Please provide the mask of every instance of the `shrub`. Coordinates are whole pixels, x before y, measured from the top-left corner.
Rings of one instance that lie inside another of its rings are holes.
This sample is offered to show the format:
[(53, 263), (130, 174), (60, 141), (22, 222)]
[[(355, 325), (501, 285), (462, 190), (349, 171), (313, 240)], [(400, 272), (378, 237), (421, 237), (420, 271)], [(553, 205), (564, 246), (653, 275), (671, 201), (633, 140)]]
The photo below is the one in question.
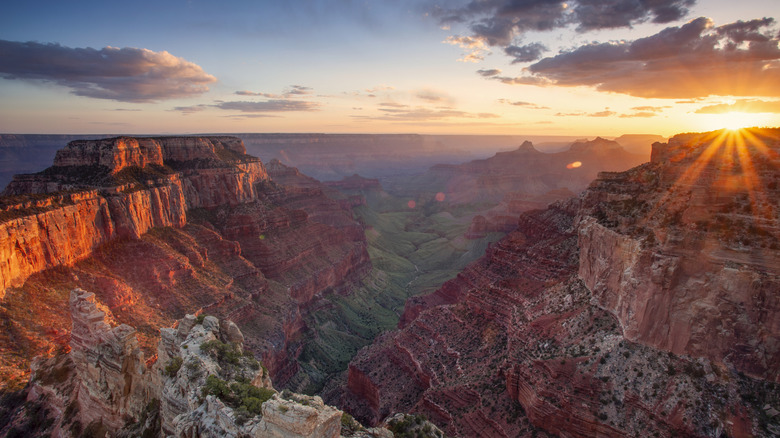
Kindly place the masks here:
[(237, 413), (244, 413), (250, 416), (260, 415), (262, 412), (262, 405), (274, 395), (276, 391), (266, 388), (258, 388), (245, 381), (241, 381), (230, 383), (213, 375), (209, 375), (202, 390), (202, 396), (212, 395), (215, 396), (231, 407), (238, 411)]
[(205, 386), (202, 389), (202, 395), (205, 396), (209, 395), (213, 395), (223, 400), (228, 398), (231, 393), (226, 381), (223, 380), (213, 375), (208, 375)]
[(175, 377), (182, 365), (183, 361), (181, 357), (176, 356), (171, 359), (166, 366), (164, 370), (164, 374), (170, 377)]
[(235, 365), (238, 365), (242, 356), (238, 348), (235, 344), (226, 344), (218, 340), (213, 340), (202, 343), (200, 346), (201, 351), (211, 354), (212, 352), (219, 362), (224, 362)]

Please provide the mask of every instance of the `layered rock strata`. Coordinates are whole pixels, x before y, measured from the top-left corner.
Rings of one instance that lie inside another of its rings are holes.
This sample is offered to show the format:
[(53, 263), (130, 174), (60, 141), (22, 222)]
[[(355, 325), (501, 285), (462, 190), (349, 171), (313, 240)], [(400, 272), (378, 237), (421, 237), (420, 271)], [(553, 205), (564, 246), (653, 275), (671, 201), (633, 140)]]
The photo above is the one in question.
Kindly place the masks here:
[(695, 436), (774, 436), (780, 433), (780, 388), (777, 383), (777, 293), (777, 237), (778, 130), (755, 130), (728, 146), (728, 133), (677, 136), (666, 145), (656, 144), (653, 162), (627, 172), (604, 174), (578, 199), (521, 215), (517, 230), (489, 248), (485, 256), (432, 294), (408, 300), (398, 331), (384, 334), (352, 360), (343, 392), (328, 395), (356, 417), (372, 424), (399, 410), (424, 413), (449, 434), (457, 436)]
[[(272, 180), (258, 159), (244, 155), (239, 140), (227, 138), (166, 138), (144, 139), (121, 138), (103, 141), (71, 143), (53, 168), (31, 177), (72, 187), (71, 191), (0, 198), (4, 210), (0, 233), (0, 281), (6, 294), (0, 307), (0, 317), (13, 327), (0, 335), (0, 373), (5, 383), (19, 380), (33, 355), (50, 355), (64, 343), (70, 327), (63, 291), (78, 287), (96, 291), (96, 298), (117, 321), (138, 327), (141, 350), (153, 356), (158, 335), (156, 327), (169, 325), (185, 314), (204, 310), (234, 320), (246, 334), (246, 347), (260, 355), (277, 383), (283, 386), (300, 371), (296, 361), (306, 339), (303, 317), (313, 303), (331, 291), (347, 293), (371, 268), (362, 229), (346, 206), (328, 197), (318, 182), (282, 165), (273, 166), (280, 183)], [(286, 179), (284, 173), (298, 175)]]
[[(2, 200), (3, 221), (0, 225), (0, 292), (11, 286), (20, 286), (29, 275), (55, 266), (69, 265), (88, 256), (96, 247), (116, 239), (137, 239), (153, 227), (182, 227), (187, 221), (187, 210), (248, 203), (257, 199), (256, 184), (269, 178), (260, 160), (246, 155), (240, 140), (233, 138), (179, 138), (140, 139), (119, 137), (105, 140), (73, 141), (58, 153), (54, 166), (40, 174), (18, 176), (2, 194), (16, 196)], [(122, 178), (91, 178), (90, 175), (111, 176), (121, 175)], [(143, 170), (157, 165), (162, 170), (152, 173)], [(177, 173), (166, 165), (173, 165), (186, 170)], [(204, 163), (208, 163), (208, 168), (194, 170)]]
[(707, 358), (760, 378), (780, 381), (780, 256), (777, 245), (780, 240), (780, 192), (777, 181), (780, 170), (780, 130), (755, 130), (742, 135), (723, 131), (705, 134), (675, 136), (666, 144), (654, 144), (651, 163), (620, 174), (602, 174), (583, 197), (582, 219), (579, 228), (580, 264), (578, 273), (600, 304), (617, 317), (627, 339), (675, 353)]

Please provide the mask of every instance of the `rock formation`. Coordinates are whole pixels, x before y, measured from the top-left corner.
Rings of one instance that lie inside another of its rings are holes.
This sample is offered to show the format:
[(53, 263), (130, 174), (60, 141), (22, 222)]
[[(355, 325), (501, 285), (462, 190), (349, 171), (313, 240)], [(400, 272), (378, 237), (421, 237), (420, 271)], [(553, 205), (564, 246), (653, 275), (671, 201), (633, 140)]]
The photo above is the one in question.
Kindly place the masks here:
[[(29, 402), (41, 405), (40, 410), (51, 413), (47, 420), (34, 425), (25, 432), (39, 436), (46, 434), (59, 437), (107, 433), (112, 436), (213, 437), (335, 438), (341, 435), (343, 412), (324, 404), (320, 398), (273, 390), (268, 372), (251, 354), (243, 350), (243, 334), (232, 322), (205, 315), (198, 317), (188, 315), (174, 328), (162, 328), (157, 360), (151, 368), (146, 367), (133, 329), (125, 325), (110, 327), (105, 313), (98, 308), (94, 294), (75, 288), (71, 293), (70, 303), (73, 325), (70, 353), (38, 362), (28, 395)], [(354, 423), (355, 437), (386, 437), (386, 430), (368, 429)], [(18, 426), (31, 413), (25, 408), (17, 414), (15, 421)], [(22, 429), (10, 429), (8, 433), (22, 433)]]
[[(5, 295), (0, 317), (14, 328), (0, 335), (0, 373), (4, 382), (19, 381), (33, 355), (52, 355), (70, 330), (64, 291), (77, 287), (96, 291), (96, 298), (117, 321), (138, 327), (140, 346), (147, 355), (154, 354), (158, 327), (171, 324), (183, 315), (204, 310), (233, 320), (243, 329), (247, 348), (261, 355), (272, 376), (283, 386), (300, 371), (296, 361), (307, 329), (301, 317), (317, 298), (331, 292), (345, 292), (371, 269), (362, 228), (342, 202), (328, 198), (326, 187), (280, 164), (273, 166), (274, 180), (259, 160), (246, 154), (239, 139), (227, 137), (122, 138), (71, 142), (58, 156), (54, 166), (38, 174), (18, 177), (5, 191), (14, 195), (0, 198), (0, 289)], [(285, 173), (299, 175), (294, 178), (284, 177)]]
[(583, 218), (579, 227), (580, 264), (579, 274), (601, 306), (616, 315), (627, 339), (679, 354), (686, 354), (728, 364), (749, 375), (780, 382), (780, 295), (780, 253), (776, 244), (780, 238), (777, 178), (780, 167), (780, 141), (777, 131), (752, 131), (742, 138), (733, 133), (722, 131), (700, 135), (681, 135), (654, 145), (651, 163), (620, 174), (604, 174), (596, 180), (583, 198)]
[(352, 360), (343, 392), (331, 392), (326, 399), (342, 406), (360, 420), (373, 424), (395, 411), (419, 412), (428, 416), (447, 433), (457, 436), (737, 436), (775, 436), (780, 434), (780, 388), (777, 383), (778, 297), (778, 230), (778, 130), (753, 130), (735, 138), (724, 132), (673, 137), (668, 144), (654, 144), (653, 162), (622, 173), (603, 173), (579, 199), (553, 205), (545, 210), (522, 214), (516, 230), (487, 250), (487, 254), (432, 294), (408, 300), (398, 331), (384, 334)]
[[(10, 286), (20, 286), (29, 275), (58, 265), (69, 265), (88, 256), (96, 247), (115, 239), (137, 239), (153, 227), (182, 227), (187, 221), (187, 210), (245, 203), (256, 200), (255, 184), (268, 178), (262, 163), (257, 159), (246, 156), (240, 140), (233, 138), (179, 138), (139, 139), (121, 137), (107, 140), (73, 141), (58, 153), (53, 167), (39, 174), (17, 176), (2, 194), (17, 196), (3, 199), (1, 207), (5, 217), (0, 226), (0, 291)], [(165, 164), (182, 168), (208, 166), (205, 170), (176, 172), (168, 168), (161, 168)]]

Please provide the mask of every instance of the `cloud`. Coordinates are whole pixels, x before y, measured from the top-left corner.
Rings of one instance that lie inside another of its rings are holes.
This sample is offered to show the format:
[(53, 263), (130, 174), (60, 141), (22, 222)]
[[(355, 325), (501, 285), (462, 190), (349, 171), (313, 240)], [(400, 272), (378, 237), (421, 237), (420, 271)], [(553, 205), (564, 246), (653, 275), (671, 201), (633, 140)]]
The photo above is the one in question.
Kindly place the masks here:
[(756, 113), (780, 113), (780, 101), (769, 101), (742, 99), (730, 104), (725, 103), (706, 106), (696, 110), (695, 113), (700, 114), (719, 114), (731, 112)]
[(657, 112), (642, 111), (641, 111), (629, 114), (622, 114), (618, 117), (625, 118), (648, 118), (657, 116)]
[(468, 2), (465, 6), (451, 7), (434, 7), (431, 12), (433, 16), (437, 17), (442, 25), (465, 23), (472, 33), (470, 38), (484, 41), (489, 46), (510, 46), (516, 38), (530, 31), (548, 31), (573, 25), (581, 32), (602, 29), (629, 27), (634, 24), (650, 21), (658, 23), (668, 23), (683, 18), (688, 12), (688, 7), (694, 4), (694, 0), (481, 0)]
[[(217, 101), (213, 104), (201, 104), (189, 106), (184, 106), (174, 107), (171, 111), (181, 112), (184, 116), (204, 111), (210, 108), (214, 108), (231, 111), (236, 111), (253, 114), (260, 113), (290, 112), (299, 111), (315, 111), (319, 110), (319, 104), (314, 102), (295, 100), (274, 99), (265, 101)], [(236, 115), (231, 117), (253, 117), (246, 115)]]
[(433, 121), (454, 118), (487, 119), (500, 117), (499, 115), (491, 113), (472, 113), (451, 109), (433, 109), (421, 107), (410, 108), (404, 105), (399, 106), (389, 106), (378, 109), (384, 113), (379, 116), (352, 116), (354, 117), (375, 120), (398, 121)]
[(453, 98), (445, 93), (433, 90), (427, 89), (417, 92), (415, 95), (417, 98), (427, 102), (436, 103), (453, 103)]
[(284, 99), (299, 96), (312, 94), (312, 88), (298, 85), (292, 85), (280, 94), (261, 92), (254, 92), (245, 90), (233, 92), (234, 94), (242, 96), (264, 97), (271, 99)]
[(552, 85), (553, 81), (543, 77), (535, 76), (520, 76), (516, 77), (498, 76), (494, 76), (489, 79), (496, 80), (505, 84), (512, 85), (524, 85), (545, 86)]
[(188, 115), (203, 111), (213, 105), (199, 104), (198, 105), (186, 106), (180, 106), (172, 108), (170, 111), (180, 112), (184, 115)]
[(384, 102), (379, 104), (379, 106), (385, 107), (396, 108), (406, 108), (409, 106), (407, 105), (401, 104), (394, 102)]
[(590, 113), (583, 112), (567, 113), (562, 113), (560, 112), (555, 114), (555, 116), (563, 117), (576, 116), (599, 117), (609, 117), (615, 115), (616, 113), (607, 109), (603, 111), (596, 112)]
[(304, 111), (315, 111), (319, 109), (319, 104), (312, 102), (275, 99), (266, 101), (235, 101), (219, 102), (212, 106), (220, 109), (238, 111), (248, 113), (277, 112)]
[(292, 85), (289, 89), (285, 91), (284, 96), (304, 95), (308, 95), (312, 93), (313, 88), (299, 85)]
[(484, 38), (480, 37), (458, 36), (448, 36), (443, 42), (451, 45), (455, 45), (468, 51), (464, 53), (462, 58), (458, 59), (458, 61), (465, 62), (470, 62), (474, 63), (482, 61), (487, 54), (491, 53)]
[(514, 58), (511, 64), (531, 62), (541, 58), (543, 52), (548, 49), (541, 43), (532, 43), (521, 46), (511, 45), (504, 48), (504, 52), (508, 55)]
[(587, 116), (592, 117), (608, 117), (616, 114), (615, 112), (607, 110), (586, 114)]
[(259, 92), (253, 92), (244, 90), (242, 91), (238, 91), (234, 92), (234, 94), (242, 96), (264, 97), (269, 98), (276, 99), (284, 97), (283, 95), (279, 94)]
[(669, 27), (652, 36), (631, 41), (589, 44), (553, 57), (543, 59), (528, 67), (530, 74), (523, 78), (542, 80), (561, 86), (591, 86), (601, 91), (621, 93), (639, 97), (691, 99), (715, 95), (750, 96), (780, 96), (780, 34), (767, 27), (774, 23), (773, 19), (752, 20), (747, 22), (739, 21), (715, 28), (710, 18), (700, 17), (680, 27)]
[(503, 71), (499, 69), (481, 69), (476, 71), (478, 74), (484, 77), (492, 77), (500, 75)]
[(365, 89), (365, 92), (370, 93), (375, 93), (381, 91), (388, 91), (395, 90), (395, 87), (382, 84), (371, 88)]
[(220, 117), (235, 119), (233, 120), (238, 120), (250, 118), (250, 119), (257, 118), (275, 118), (279, 117), (278, 115), (266, 114), (235, 114), (231, 115), (225, 115)]
[(22, 42), (0, 40), (0, 78), (50, 82), (72, 89), (72, 93), (81, 96), (125, 102), (148, 102), (196, 96), (209, 91), (208, 84), (216, 82), (216, 78), (206, 72), (198, 65), (175, 56), (165, 51), (155, 52), (147, 49), (106, 47), (99, 50), (91, 48), (71, 48), (52, 43)]
[(631, 109), (636, 111), (657, 112), (661, 112), (665, 109), (671, 108), (671, 106), (638, 106), (636, 107), (632, 107)]
[(498, 99), (498, 102), (514, 106), (519, 106), (531, 109), (550, 109), (549, 107), (543, 106), (538, 105), (533, 103), (521, 101), (511, 101), (507, 99)]

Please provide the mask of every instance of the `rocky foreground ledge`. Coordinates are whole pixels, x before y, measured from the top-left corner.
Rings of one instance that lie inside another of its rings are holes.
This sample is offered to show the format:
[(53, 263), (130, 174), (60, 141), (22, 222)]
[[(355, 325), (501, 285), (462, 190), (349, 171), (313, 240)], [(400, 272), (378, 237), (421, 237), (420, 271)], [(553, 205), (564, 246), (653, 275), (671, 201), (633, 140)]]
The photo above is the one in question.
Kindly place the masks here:
[[(324, 404), (321, 398), (275, 390), (265, 367), (243, 349), (243, 335), (234, 323), (211, 316), (188, 315), (173, 328), (162, 328), (156, 361), (145, 361), (133, 328), (123, 324), (112, 328), (91, 292), (75, 288), (70, 295), (73, 329), (69, 353), (36, 362), (24, 407), (15, 412), (5, 436), (48, 436), (57, 437), (80, 436), (155, 437), (246, 437), (333, 438), (341, 436), (364, 438), (390, 438), (394, 434), (386, 427), (366, 429), (338, 409)], [(430, 436), (444, 436), (432, 424), (425, 422)], [(416, 423), (401, 414), (392, 424)]]

